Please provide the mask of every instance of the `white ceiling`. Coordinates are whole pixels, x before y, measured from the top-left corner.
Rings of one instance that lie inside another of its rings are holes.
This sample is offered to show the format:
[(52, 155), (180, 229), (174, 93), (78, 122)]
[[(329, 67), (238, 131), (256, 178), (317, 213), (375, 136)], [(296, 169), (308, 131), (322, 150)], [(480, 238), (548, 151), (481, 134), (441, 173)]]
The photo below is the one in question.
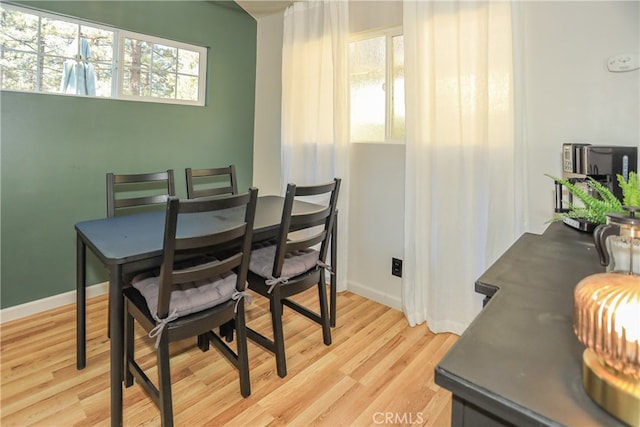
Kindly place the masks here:
[(235, 0), (237, 4), (241, 6), (248, 13), (257, 20), (262, 17), (271, 15), (282, 11), (294, 1), (288, 0)]

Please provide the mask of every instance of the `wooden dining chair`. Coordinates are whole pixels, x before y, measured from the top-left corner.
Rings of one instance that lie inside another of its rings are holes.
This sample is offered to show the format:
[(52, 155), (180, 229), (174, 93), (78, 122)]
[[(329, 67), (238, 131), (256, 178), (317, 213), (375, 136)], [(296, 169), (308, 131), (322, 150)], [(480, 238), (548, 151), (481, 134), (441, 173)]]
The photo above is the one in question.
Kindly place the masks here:
[(160, 172), (129, 174), (121, 174), (107, 173), (106, 177), (107, 183), (107, 216), (110, 217), (123, 214), (134, 213), (141, 210), (160, 207), (165, 204), (169, 197), (175, 195), (174, 173), (172, 169), (166, 171)]
[[(245, 291), (258, 189), (252, 188), (246, 193), (214, 199), (200, 200), (179, 200), (173, 197), (168, 200), (161, 268), (159, 272), (142, 273), (132, 278), (131, 285), (123, 291), (125, 300), (125, 387), (132, 386), (134, 378), (140, 384), (160, 410), (162, 427), (173, 425), (169, 343), (191, 337), (206, 337), (239, 371), (241, 396), (246, 397), (251, 393), (245, 320), (245, 298), (251, 296)], [(155, 342), (157, 361), (158, 387), (150, 380), (134, 356), (134, 320), (138, 322)], [(231, 320), (235, 322), (237, 351), (233, 351), (213, 330)], [(211, 221), (208, 233), (191, 232), (194, 221), (198, 221), (198, 230), (203, 230), (202, 221)], [(208, 255), (222, 248), (225, 255), (213, 258)], [(175, 263), (181, 254), (189, 257), (190, 261)], [(221, 222), (219, 218), (231, 215), (235, 211), (235, 217)], [(238, 214), (237, 208), (245, 206), (244, 213)]]
[[(336, 216), (336, 207), (341, 179), (336, 178), (333, 182), (311, 186), (297, 186), (293, 184), (288, 184), (278, 235), (275, 241), (259, 244), (253, 247), (248, 277), (249, 288), (262, 296), (269, 298), (273, 332), (273, 340), (247, 326), (247, 334), (250, 339), (275, 354), (278, 376), (285, 377), (287, 373), (282, 317), (283, 305), (314, 321), (322, 326), (324, 345), (331, 345), (331, 332), (326, 291), (325, 270), (331, 271), (331, 267), (325, 263)], [(294, 199), (303, 196), (323, 196), (329, 201), (321, 208), (310, 212), (300, 213), (293, 212)], [(315, 286), (317, 287), (319, 300), (319, 313), (313, 311), (288, 298)]]
[[(174, 171), (170, 169), (166, 171), (146, 173), (124, 174), (106, 173), (107, 199), (107, 217), (113, 217), (117, 215), (131, 214), (151, 209), (162, 209), (170, 197), (175, 195)], [(110, 338), (110, 325), (106, 333)], [(111, 307), (111, 299), (108, 300), (109, 311)]]
[(187, 186), (187, 195), (189, 199), (218, 196), (226, 194), (237, 194), (238, 192), (235, 165), (217, 168), (199, 169), (186, 168), (185, 171)]
[[(186, 168), (185, 172), (187, 187), (187, 195), (188, 199), (208, 198), (219, 197), (223, 195), (234, 194), (238, 194), (237, 182), (235, 165), (232, 164), (226, 167), (212, 168), (199, 168), (201, 169)], [(232, 323), (220, 326), (220, 334), (226, 337), (227, 341), (232, 341), (234, 328)], [(208, 348), (208, 341), (200, 336), (198, 340), (200, 348), (205, 352)]]

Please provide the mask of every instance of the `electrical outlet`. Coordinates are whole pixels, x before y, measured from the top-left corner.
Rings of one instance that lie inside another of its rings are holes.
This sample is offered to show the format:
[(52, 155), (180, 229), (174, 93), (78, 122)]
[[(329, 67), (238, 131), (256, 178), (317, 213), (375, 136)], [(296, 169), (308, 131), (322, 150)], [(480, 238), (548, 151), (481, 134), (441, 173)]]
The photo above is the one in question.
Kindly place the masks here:
[(402, 259), (392, 258), (392, 266), (391, 273), (393, 276), (402, 277)]

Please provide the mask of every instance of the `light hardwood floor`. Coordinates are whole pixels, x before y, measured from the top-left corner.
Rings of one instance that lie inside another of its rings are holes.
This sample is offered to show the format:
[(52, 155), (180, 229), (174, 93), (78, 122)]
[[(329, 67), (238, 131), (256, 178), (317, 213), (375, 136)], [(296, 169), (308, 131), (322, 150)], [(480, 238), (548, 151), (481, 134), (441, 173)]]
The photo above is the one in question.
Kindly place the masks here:
[[(431, 334), (425, 326), (409, 327), (402, 313), (345, 291), (338, 296), (338, 325), (332, 330), (333, 344), (328, 347), (323, 344), (320, 327), (285, 308), (285, 330), (288, 376), (282, 380), (275, 374), (275, 357), (249, 341), (252, 395), (245, 399), (240, 396), (237, 371), (213, 349), (203, 353), (195, 345), (195, 339), (172, 344), (171, 372), (175, 424), (181, 426), (336, 426), (410, 425), (445, 426), (450, 424), (451, 394), (433, 382), (434, 367), (458, 337), (452, 334)], [(83, 426), (108, 425), (110, 420), (109, 361), (109, 344), (106, 335), (107, 301), (105, 296), (89, 299), (87, 309), (87, 366), (82, 372), (75, 369), (75, 305), (70, 305), (1, 325), (1, 353), (0, 426)], [(138, 385), (124, 389), (124, 422), (126, 426), (160, 425), (158, 410)], [(268, 308), (265, 298), (255, 295), (247, 310), (248, 324), (261, 331), (270, 331)], [(155, 379), (155, 358), (152, 341), (139, 330), (135, 350)], [(303, 302), (314, 301), (316, 293), (312, 290), (297, 297)]]

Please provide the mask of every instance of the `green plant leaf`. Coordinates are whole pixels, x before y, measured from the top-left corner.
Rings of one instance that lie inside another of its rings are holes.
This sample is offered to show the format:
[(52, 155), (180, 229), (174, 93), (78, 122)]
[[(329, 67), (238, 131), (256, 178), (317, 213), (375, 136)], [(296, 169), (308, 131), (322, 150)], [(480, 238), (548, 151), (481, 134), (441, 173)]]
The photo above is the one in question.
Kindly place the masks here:
[(636, 172), (630, 172), (628, 178), (626, 181), (622, 175), (617, 175), (618, 182), (622, 190), (623, 194), (623, 204), (627, 206), (633, 206), (640, 207), (640, 178)]
[(567, 188), (575, 198), (579, 199), (585, 206), (581, 207), (562, 201), (569, 207), (569, 211), (558, 216), (561, 219), (566, 217), (578, 219), (584, 219), (597, 224), (602, 224), (606, 223), (608, 213), (615, 212), (623, 212), (622, 204), (608, 188), (600, 183), (590, 178), (587, 182), (588, 186), (593, 189), (599, 194), (601, 198), (597, 198), (586, 192), (580, 187), (565, 179), (558, 178), (548, 174), (544, 174), (553, 179)]

